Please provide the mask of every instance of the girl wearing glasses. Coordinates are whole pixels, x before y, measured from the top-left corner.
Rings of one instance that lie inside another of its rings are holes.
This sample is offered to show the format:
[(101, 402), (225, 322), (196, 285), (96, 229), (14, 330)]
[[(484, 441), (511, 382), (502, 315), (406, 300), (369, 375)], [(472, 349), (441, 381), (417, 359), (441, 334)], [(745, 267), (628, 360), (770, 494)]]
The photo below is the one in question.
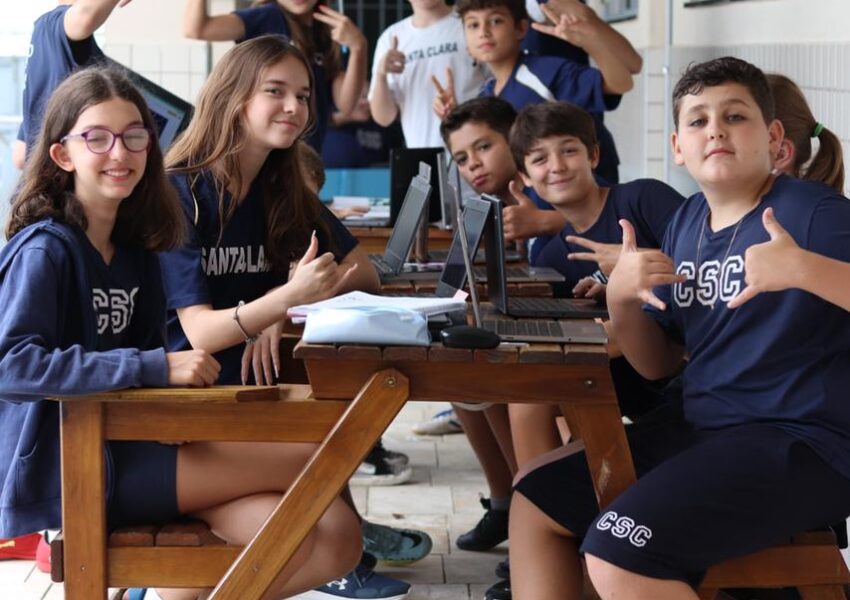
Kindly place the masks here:
[[(59, 436), (59, 404), (44, 397), (84, 394), (138, 386), (206, 386), (216, 381), (221, 366), (205, 349), (165, 352), (162, 339), (165, 311), (157, 252), (179, 246), (187, 229), (177, 196), (164, 174), (163, 159), (153, 133), (154, 124), (142, 97), (121, 73), (95, 68), (73, 74), (58, 87), (46, 110), (43, 125), (14, 200), (6, 230), (9, 240), (0, 257), (0, 398), (0, 538), (61, 527)], [(105, 448), (108, 467), (107, 523), (110, 528), (167, 522), (187, 513), (204, 520), (223, 538), (239, 545), (248, 542), (294, 478), (311, 449), (305, 446), (276, 444), (109, 442)], [(331, 506), (291, 564), (282, 596), (309, 589), (350, 569), (360, 556), (359, 524), (352, 510), (339, 499)], [(198, 590), (165, 590), (159, 595), (149, 592), (147, 599), (197, 599)]]
[[(315, 112), (314, 125), (307, 138), (308, 143), (321, 153), (325, 132), (334, 109), (345, 115), (355, 108), (366, 80), (368, 46), (366, 38), (353, 22), (340, 11), (336, 11), (323, 4), (318, 6), (318, 0), (254, 0), (253, 6), (235, 11), (229, 14), (211, 16), (207, 14), (206, 0), (187, 0), (183, 22), (184, 34), (189, 38), (210, 41), (244, 41), (268, 34), (283, 35), (303, 51), (307, 57), (315, 82), (314, 93), (311, 99)], [(341, 45), (349, 50), (346, 70), (342, 69)]]

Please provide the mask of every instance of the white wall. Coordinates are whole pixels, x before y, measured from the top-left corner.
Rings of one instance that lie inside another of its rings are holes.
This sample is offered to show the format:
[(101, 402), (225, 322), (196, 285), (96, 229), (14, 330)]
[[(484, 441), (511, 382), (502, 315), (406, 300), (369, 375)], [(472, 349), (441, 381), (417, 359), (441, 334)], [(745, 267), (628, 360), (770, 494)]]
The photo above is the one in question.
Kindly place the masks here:
[[(673, 84), (689, 63), (731, 54), (752, 62), (766, 71), (782, 72), (795, 80), (802, 88), (816, 117), (839, 136), (844, 145), (846, 169), (850, 172), (850, 27), (850, 2), (843, 0), (756, 0), (696, 8), (684, 8), (684, 0), (674, 0), (673, 54), (670, 71)], [(606, 116), (606, 120), (617, 142), (621, 157), (621, 179), (625, 181), (644, 175), (667, 180), (684, 194), (694, 191), (696, 186), (682, 169), (672, 166), (669, 174), (664, 171), (664, 151), (669, 143), (664, 134), (664, 126), (671, 121), (664, 85), (664, 52), (666, 0), (641, 0), (638, 18), (614, 26), (629, 38), (644, 57), (644, 68), (636, 80), (635, 89), (625, 96), (618, 110)]]

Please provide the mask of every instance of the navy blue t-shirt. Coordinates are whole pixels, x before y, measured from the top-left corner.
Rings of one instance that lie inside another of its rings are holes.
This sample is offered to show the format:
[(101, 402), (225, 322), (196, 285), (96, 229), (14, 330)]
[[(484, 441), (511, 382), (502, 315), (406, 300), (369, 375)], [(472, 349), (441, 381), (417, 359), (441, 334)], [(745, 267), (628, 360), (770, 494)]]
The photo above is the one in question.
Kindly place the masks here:
[[(561, 100), (570, 102), (586, 110), (593, 116), (600, 145), (600, 162), (595, 171), (610, 183), (619, 183), (618, 169), (619, 161), (613, 137), (605, 126), (602, 115), (604, 111), (617, 109), (622, 96), (603, 93), (602, 73), (597, 69), (560, 57), (520, 54), (513, 72), (498, 96), (512, 105), (518, 113), (525, 106), (551, 100)], [(490, 78), (482, 86), (479, 96), (491, 97), (495, 95), (495, 78)]]
[(589, 58), (586, 51), (555, 36), (544, 34), (539, 32), (530, 26), (521, 44), (521, 49), (529, 54), (544, 56), (553, 56), (567, 59), (585, 66), (589, 65)]
[(72, 41), (66, 35), (64, 25), (65, 14), (70, 6), (64, 5), (47, 12), (36, 20), (31, 39), (30, 54), (26, 66), (26, 80), (23, 95), (23, 121), (18, 133), (18, 139), (25, 142), (28, 149), (32, 147), (40, 131), (44, 111), (50, 96), (57, 86), (76, 70), (97, 63), (105, 58), (93, 36), (81, 41)]
[(727, 309), (727, 303), (745, 287), (745, 249), (770, 240), (762, 224), (762, 211), (771, 206), (778, 221), (802, 248), (845, 262), (850, 261), (850, 201), (826, 185), (780, 176), (758, 206), (739, 222), (714, 233), (709, 226), (709, 207), (702, 192), (691, 197), (672, 218), (662, 250), (673, 259), (677, 272), (690, 277), (685, 283), (655, 288), (655, 294), (669, 306), (665, 312), (645, 306), (673, 339), (683, 343), (690, 358), (683, 374), (684, 416), (699, 429), (716, 429), (748, 423), (773, 423), (810, 444), (816, 452), (844, 475), (850, 477), (850, 312), (799, 289), (761, 294), (735, 310)]
[[(328, 80), (321, 51), (318, 51), (312, 59), (312, 69), (315, 86), (313, 93), (315, 116), (315, 124), (312, 131), (306, 141), (318, 152), (321, 153), (330, 117), (333, 109), (332, 82)], [(245, 36), (242, 41), (249, 40), (267, 34), (283, 35), (291, 40), (292, 36), (282, 10), (276, 2), (234, 11), (236, 15), (242, 19), (245, 29)]]
[[(171, 176), (171, 181), (178, 191), (184, 210), (191, 225), (188, 240), (181, 249), (160, 254), (168, 310), (168, 347), (171, 352), (191, 348), (176, 315), (176, 309), (196, 305), (210, 304), (214, 310), (235, 307), (239, 301), (251, 302), (288, 280), (287, 274), (273, 272), (265, 252), (266, 222), (262, 199), (253, 186), (222, 231), (218, 205), (218, 192), (212, 177), (207, 171), (200, 176), (180, 174)], [(329, 210), (322, 206), (322, 216), (333, 239), (317, 228), (320, 254), (331, 250), (339, 262), (359, 243)], [(244, 342), (215, 354), (222, 367), (218, 384), (237, 384), (241, 382), (240, 373)]]
[(75, 228), (75, 233), (79, 239), (87, 269), (97, 327), (97, 350), (102, 351), (115, 348), (132, 347), (133, 343), (130, 324), (133, 320), (142, 282), (143, 265), (139, 261), (139, 254), (123, 246), (116, 246), (114, 255), (108, 265), (82, 230)]
[(398, 120), (388, 127), (380, 126), (371, 119), (365, 122), (353, 122), (337, 127), (331, 126), (327, 129), (321, 155), (325, 168), (365, 168), (382, 165), (387, 165), (389, 161), (389, 153), (391, 149), (404, 147), (404, 140)]
[(596, 222), (584, 232), (577, 233), (571, 224), (567, 224), (557, 236), (553, 236), (538, 253), (535, 265), (554, 268), (565, 277), (565, 282), (552, 286), (556, 296), (571, 296), (573, 287), (584, 277), (593, 277), (602, 282), (606, 281), (597, 264), (591, 261), (568, 260), (567, 255), (573, 252), (590, 252), (581, 245), (568, 243), (565, 238), (569, 235), (576, 235), (601, 243), (614, 244), (622, 242), (622, 230), (619, 224), (620, 219), (628, 219), (635, 228), (638, 248), (660, 248), (669, 222), (676, 211), (685, 200), (676, 190), (664, 183), (653, 179), (642, 179), (627, 183), (611, 186), (603, 208)]

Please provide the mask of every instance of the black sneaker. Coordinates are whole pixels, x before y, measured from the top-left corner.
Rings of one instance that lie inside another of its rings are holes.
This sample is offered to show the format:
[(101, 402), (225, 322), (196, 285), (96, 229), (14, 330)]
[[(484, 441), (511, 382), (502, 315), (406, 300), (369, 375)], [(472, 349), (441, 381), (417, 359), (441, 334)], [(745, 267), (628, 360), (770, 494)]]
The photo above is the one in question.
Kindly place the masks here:
[(509, 558), (506, 558), (505, 560), (498, 563), (495, 569), (495, 575), (500, 579), (510, 579), (510, 571)]
[(481, 505), (487, 510), (485, 514), (472, 530), (460, 535), (457, 539), (456, 544), (458, 548), (471, 551), (488, 551), (508, 538), (508, 510), (491, 510), (490, 499), (481, 498)]
[(382, 442), (379, 443), (372, 449), (350, 480), (352, 485), (376, 486), (389, 486), (398, 485), (409, 480), (412, 475), (412, 469), (408, 464), (408, 457), (401, 453), (390, 451), (383, 447)]
[(512, 598), (510, 580), (506, 579), (496, 583), (486, 590), (484, 598), (487, 600), (511, 600)]

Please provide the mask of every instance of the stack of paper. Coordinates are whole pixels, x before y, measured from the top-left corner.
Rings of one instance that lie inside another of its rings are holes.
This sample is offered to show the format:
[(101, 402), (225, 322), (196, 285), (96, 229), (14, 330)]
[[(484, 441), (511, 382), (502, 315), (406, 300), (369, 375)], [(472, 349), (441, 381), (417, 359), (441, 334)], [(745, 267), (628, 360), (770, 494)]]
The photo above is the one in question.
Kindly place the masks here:
[(466, 303), (463, 298), (433, 298), (394, 296), (378, 296), (358, 291), (354, 291), (339, 296), (315, 303), (291, 307), (288, 311), (288, 315), (294, 323), (301, 323), (305, 321), (308, 314), (315, 312), (323, 308), (384, 307), (403, 308), (419, 312), (424, 315), (428, 316), (465, 309)]

